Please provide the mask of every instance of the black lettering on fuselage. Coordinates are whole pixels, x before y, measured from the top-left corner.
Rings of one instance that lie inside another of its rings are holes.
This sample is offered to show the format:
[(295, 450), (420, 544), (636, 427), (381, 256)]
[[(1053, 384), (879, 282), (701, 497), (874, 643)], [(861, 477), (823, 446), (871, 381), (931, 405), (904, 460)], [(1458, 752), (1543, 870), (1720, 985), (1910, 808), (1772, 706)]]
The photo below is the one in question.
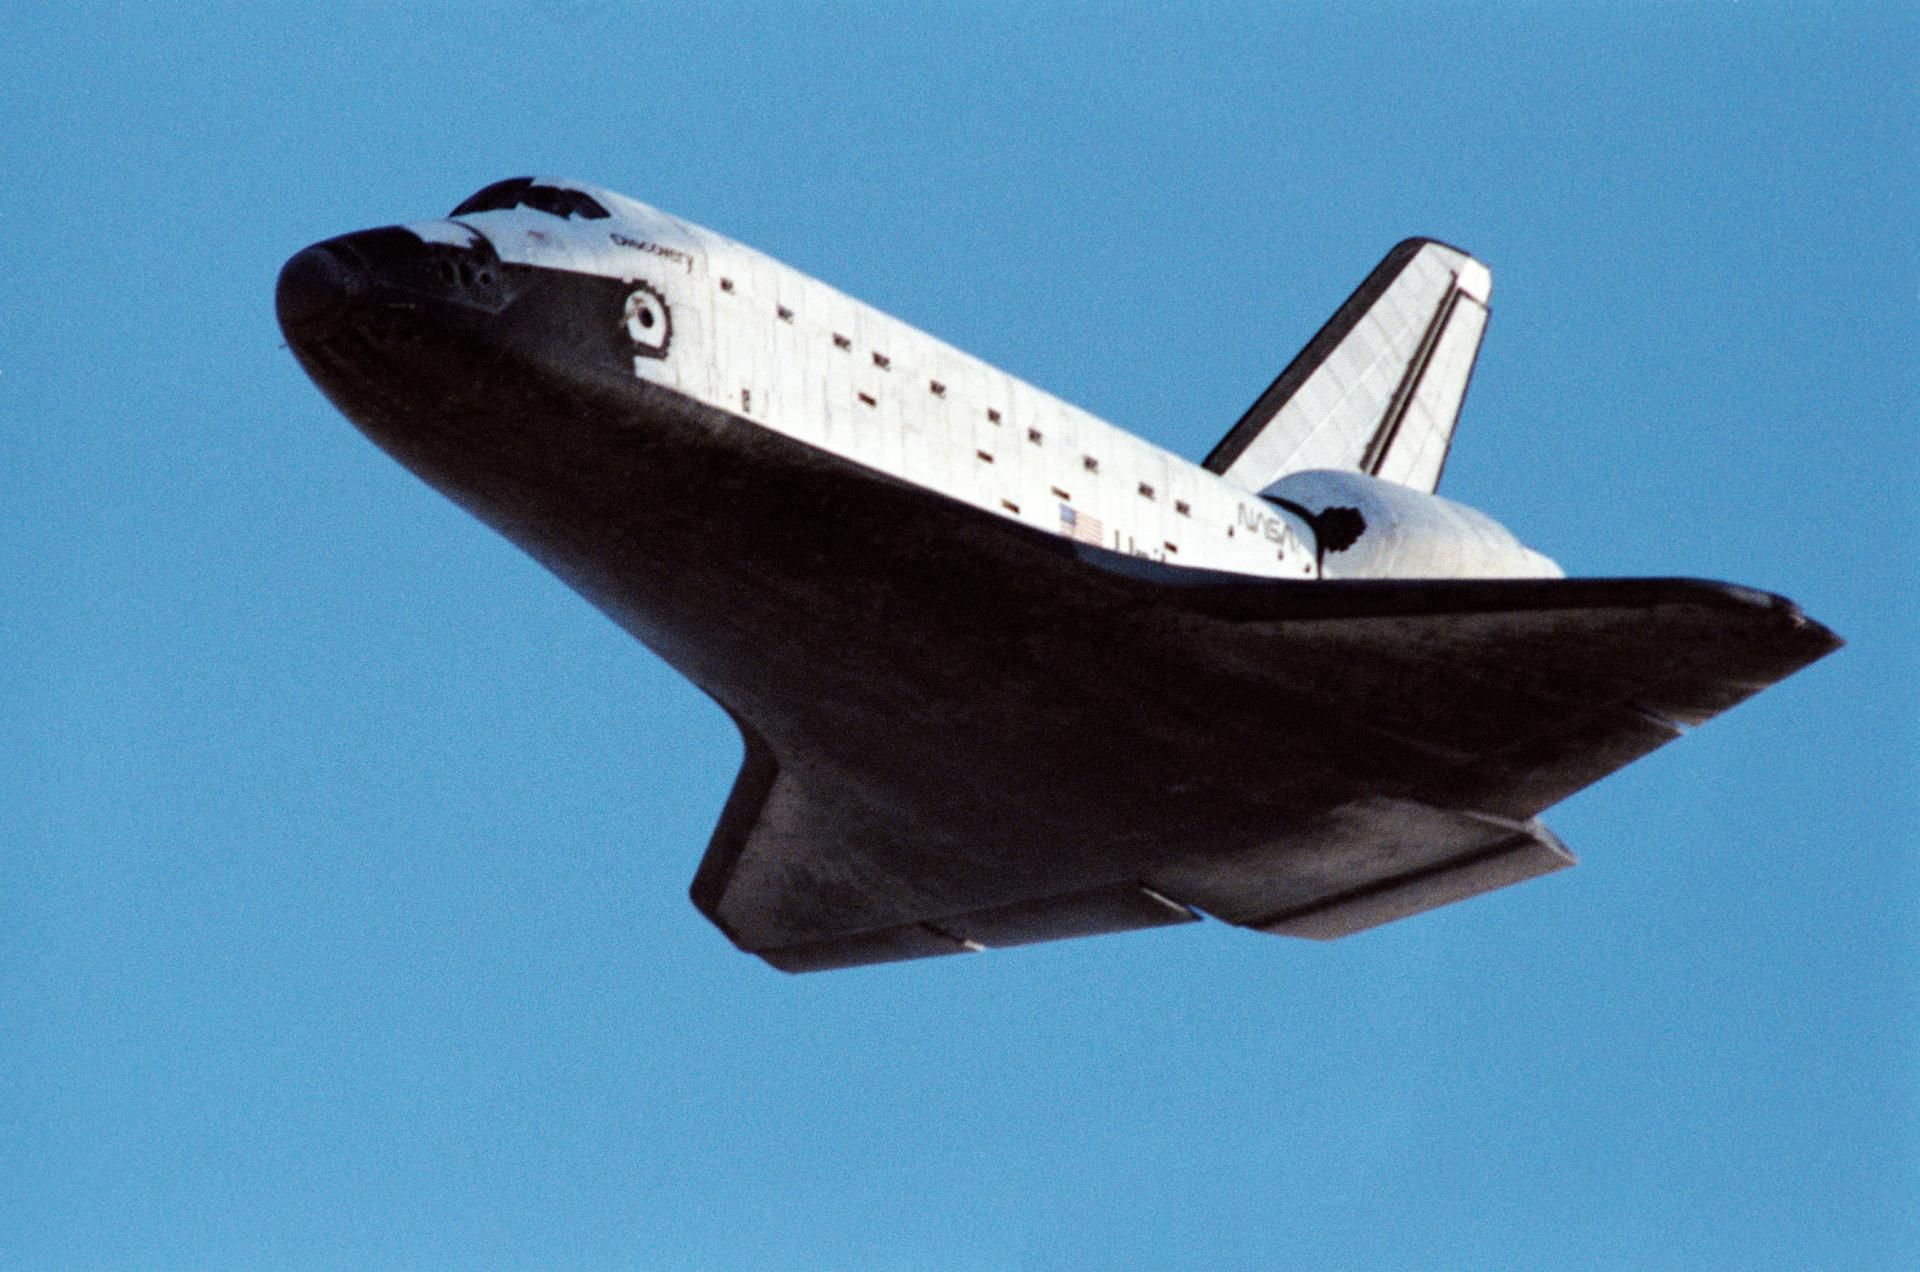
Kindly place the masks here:
[(1274, 514), (1239, 503), (1237, 507), (1237, 519), (1239, 527), (1259, 534), (1280, 548), (1282, 556), (1290, 549), (1304, 549), (1292, 525)]
[(610, 234), (611, 240), (617, 244), (665, 258), (683, 266), (691, 274), (693, 267), (693, 259), (690, 254), (675, 248), (645, 240), (636, 239), (617, 231)]

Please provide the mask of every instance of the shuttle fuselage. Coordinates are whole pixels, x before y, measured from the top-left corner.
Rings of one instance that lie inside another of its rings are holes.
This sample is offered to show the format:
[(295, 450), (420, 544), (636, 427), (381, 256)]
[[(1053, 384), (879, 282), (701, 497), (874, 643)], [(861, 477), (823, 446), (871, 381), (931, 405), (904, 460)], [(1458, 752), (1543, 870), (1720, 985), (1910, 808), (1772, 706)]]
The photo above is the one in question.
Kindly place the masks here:
[[(739, 944), (785, 969), (805, 970), (1180, 922), (1203, 910), (1248, 927), (1335, 936), (1570, 863), (1536, 812), (1832, 647), (1832, 636), (1780, 599), (1719, 584), (1666, 580), (1571, 580), (1484, 515), (1432, 495), (1486, 313), (1486, 270), (1452, 248), (1412, 241), (1396, 251), (1203, 466), (1176, 457), (751, 250), (607, 191), (524, 178), (482, 191), (447, 219), (356, 233), (306, 249), (282, 271), (279, 318), (299, 361), (344, 413), (401, 462), (527, 550), (708, 692), (741, 725), (748, 760), (694, 884), (695, 902)], [(1667, 643), (1664, 665), (1650, 666), (1647, 640)]]

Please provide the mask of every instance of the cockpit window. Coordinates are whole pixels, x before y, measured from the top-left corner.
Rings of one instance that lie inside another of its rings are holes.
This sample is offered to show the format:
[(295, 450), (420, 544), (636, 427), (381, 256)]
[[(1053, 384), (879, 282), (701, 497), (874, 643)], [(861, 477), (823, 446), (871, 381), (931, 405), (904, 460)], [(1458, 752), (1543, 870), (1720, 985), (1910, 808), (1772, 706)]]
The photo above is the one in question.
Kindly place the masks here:
[(603, 219), (611, 216), (606, 208), (590, 196), (579, 191), (535, 183), (532, 177), (520, 177), (497, 182), (482, 189), (457, 206), (449, 215), (453, 217), (482, 212), (525, 206), (563, 218)]

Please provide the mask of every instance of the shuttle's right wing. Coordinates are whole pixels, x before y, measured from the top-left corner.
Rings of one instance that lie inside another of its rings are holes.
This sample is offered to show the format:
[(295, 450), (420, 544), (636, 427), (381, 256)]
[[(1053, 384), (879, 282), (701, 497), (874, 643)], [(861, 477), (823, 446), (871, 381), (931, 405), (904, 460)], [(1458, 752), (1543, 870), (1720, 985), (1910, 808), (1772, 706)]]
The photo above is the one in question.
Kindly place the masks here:
[(1431, 493), (1437, 485), (1487, 320), (1491, 280), (1487, 267), (1464, 252), (1429, 239), (1409, 239), (1396, 246), (1208, 456), (1203, 466), (1254, 492), (1289, 472), (1321, 468), (1359, 471)]

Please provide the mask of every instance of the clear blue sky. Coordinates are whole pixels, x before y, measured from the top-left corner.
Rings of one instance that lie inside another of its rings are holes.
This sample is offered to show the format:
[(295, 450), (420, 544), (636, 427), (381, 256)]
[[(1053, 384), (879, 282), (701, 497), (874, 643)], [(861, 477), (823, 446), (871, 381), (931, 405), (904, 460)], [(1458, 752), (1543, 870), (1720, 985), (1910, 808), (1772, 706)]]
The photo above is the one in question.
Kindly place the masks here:
[[(1920, 1266), (1920, 560), (1914, 411), (1920, 400), (1920, 24), (1911, 5), (1455, 6), (1064, 9), (519, 4), (80, 6), (19, 0), (0, 9), (0, 1257), (3, 1267), (1087, 1268)], [(723, 715), (583, 601), (374, 449), (323, 401), (281, 346), (270, 299), (279, 263), (313, 239), (444, 211), (487, 181), (532, 171), (612, 186), (759, 247), (1185, 455), (1200, 456), (1395, 239), (1422, 232), (1470, 247), (1495, 270), (1494, 319), (1445, 484), (1581, 574), (1694, 574), (1785, 592), (1851, 640), (1847, 649), (1551, 813), (1580, 868), (1325, 947), (1211, 925), (794, 980), (732, 950), (685, 896), (739, 755)]]

